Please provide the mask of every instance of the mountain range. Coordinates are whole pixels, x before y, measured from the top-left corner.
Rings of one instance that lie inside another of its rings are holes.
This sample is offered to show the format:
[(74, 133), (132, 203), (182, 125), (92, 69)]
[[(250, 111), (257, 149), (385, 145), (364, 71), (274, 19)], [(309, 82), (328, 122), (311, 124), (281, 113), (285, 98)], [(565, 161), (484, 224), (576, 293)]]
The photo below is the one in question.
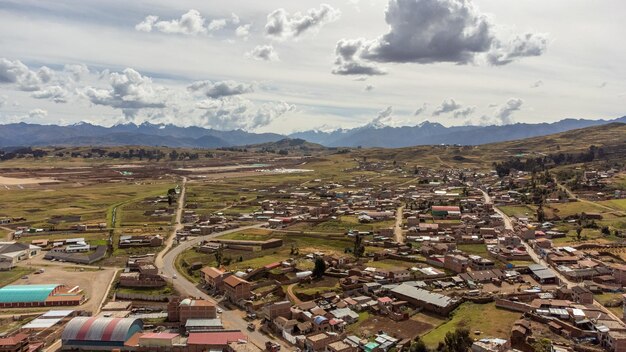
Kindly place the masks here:
[(85, 123), (64, 126), (21, 123), (0, 125), (0, 147), (31, 146), (52, 146), (56, 145), (71, 146), (109, 146), (132, 145), (206, 148), (228, 147), (259, 144), (278, 141), (286, 138), (301, 139), (328, 147), (379, 147), (392, 148), (419, 145), (449, 144), (476, 145), (534, 137), (616, 122), (626, 123), (626, 116), (610, 120), (566, 119), (551, 123), (541, 123), (537, 124), (521, 123), (499, 126), (458, 126), (446, 127), (438, 123), (425, 122), (415, 126), (392, 127), (367, 125), (351, 129), (341, 129), (329, 132), (313, 131), (298, 132), (287, 135), (272, 133), (254, 133), (241, 130), (223, 131), (198, 127), (180, 127), (173, 125), (139, 124), (122, 124), (106, 127)]

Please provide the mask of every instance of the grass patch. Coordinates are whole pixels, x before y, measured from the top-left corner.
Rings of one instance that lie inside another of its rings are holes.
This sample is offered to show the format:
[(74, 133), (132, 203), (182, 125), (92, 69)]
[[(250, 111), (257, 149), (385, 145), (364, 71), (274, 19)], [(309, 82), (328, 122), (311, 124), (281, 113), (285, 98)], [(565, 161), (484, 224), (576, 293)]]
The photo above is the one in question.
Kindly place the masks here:
[(432, 348), (436, 347), (439, 342), (444, 340), (445, 334), (458, 328), (468, 328), (474, 337), (479, 337), (472, 333), (476, 330), (481, 331), (480, 337), (490, 337), (509, 338), (511, 327), (516, 320), (522, 315), (518, 313), (496, 308), (495, 303), (482, 304), (468, 303), (463, 304), (452, 313), (449, 320), (422, 336), (422, 338), (426, 345)]

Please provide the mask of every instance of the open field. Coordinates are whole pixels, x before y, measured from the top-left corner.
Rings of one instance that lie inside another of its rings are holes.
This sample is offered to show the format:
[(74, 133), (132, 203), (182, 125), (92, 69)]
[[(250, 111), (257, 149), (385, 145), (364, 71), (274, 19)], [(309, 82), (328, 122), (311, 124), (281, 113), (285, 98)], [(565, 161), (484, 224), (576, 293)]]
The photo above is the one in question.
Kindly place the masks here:
[[(515, 321), (521, 317), (520, 313), (513, 312), (496, 308), (495, 303), (481, 304), (468, 303), (463, 304), (453, 312), (450, 319), (422, 336), (422, 338), (426, 345), (432, 348), (436, 347), (439, 341), (443, 341), (446, 333), (460, 327), (469, 329), (473, 337), (491, 337), (508, 338), (512, 326)], [(480, 335), (475, 335), (473, 331), (480, 331)]]
[(26, 276), (34, 272), (36, 269), (25, 267), (17, 267), (12, 270), (8, 271), (0, 271), (0, 287), (2, 287), (12, 283), (24, 276)]
[(26, 218), (27, 223), (33, 226), (55, 226), (62, 229), (67, 221), (63, 220), (71, 216), (71, 223), (107, 223), (107, 211), (114, 204), (149, 195), (165, 193), (171, 183), (160, 181), (147, 183), (107, 183), (87, 185), (65, 184), (57, 184), (34, 189), (12, 190), (0, 189), (0, 215)]

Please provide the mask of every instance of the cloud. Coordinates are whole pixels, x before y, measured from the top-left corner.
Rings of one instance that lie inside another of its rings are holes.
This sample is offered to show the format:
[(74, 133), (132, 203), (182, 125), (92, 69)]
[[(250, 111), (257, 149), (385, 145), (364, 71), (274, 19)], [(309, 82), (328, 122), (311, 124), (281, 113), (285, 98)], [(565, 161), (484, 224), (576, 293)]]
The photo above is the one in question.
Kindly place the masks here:
[(486, 125), (505, 125), (514, 123), (512, 116), (513, 113), (520, 110), (523, 104), (523, 100), (518, 98), (510, 98), (507, 102), (497, 107), (492, 117), (486, 116), (481, 116), (481, 124)]
[(414, 113), (414, 116), (418, 116), (422, 114), (426, 109), (427, 108), (427, 104), (425, 103), (420, 107), (418, 107)]
[(490, 64), (498, 66), (508, 64), (516, 59), (524, 57), (539, 56), (545, 52), (547, 47), (547, 39), (545, 34), (540, 34), (526, 33), (521, 36), (517, 36), (505, 43), (503, 43), (499, 40), (494, 41), (491, 49), (487, 55), (487, 59)]
[(372, 91), (375, 87), (372, 85), (366, 85), (364, 89), (366, 91)]
[(38, 91), (31, 93), (31, 97), (38, 99), (48, 99), (53, 101), (56, 103), (66, 103), (70, 94), (64, 87), (57, 85), (53, 86), (50, 86)]
[(49, 114), (48, 113), (46, 110), (40, 109), (34, 109), (29, 111), (28, 116), (31, 119), (40, 119), (45, 117)]
[(187, 87), (189, 91), (201, 93), (206, 96), (214, 99), (224, 97), (244, 94), (254, 92), (254, 84), (238, 82), (231, 80), (230, 80), (216, 82), (208, 81), (198, 81), (193, 83)]
[(376, 117), (365, 126), (367, 126), (377, 128), (383, 128), (391, 124), (391, 116), (393, 112), (393, 110), (392, 106), (389, 106), (383, 110), (379, 111)]
[(245, 41), (247, 39), (250, 33), (250, 30), (251, 24), (244, 24), (246, 25), (241, 25), (236, 28), (235, 33), (236, 37), (244, 38)]
[(327, 4), (321, 4), (319, 9), (313, 8), (309, 9), (304, 13), (297, 12), (293, 14), (289, 14), (285, 9), (281, 8), (275, 10), (267, 15), (267, 22), (265, 26), (265, 34), (269, 37), (280, 40), (291, 38), (298, 39), (301, 35), (318, 31), (325, 24), (338, 20), (341, 15), (341, 12)]
[(127, 118), (135, 116), (138, 110), (149, 108), (164, 108), (167, 104), (167, 96), (165, 88), (153, 84), (151, 79), (130, 68), (127, 68), (120, 73), (114, 72), (109, 75), (110, 88), (106, 89), (102, 89), (91, 87), (87, 87), (84, 92), (85, 96), (95, 105), (109, 106), (117, 109), (121, 109)]
[(87, 66), (83, 64), (68, 64), (64, 65), (64, 71), (71, 74), (72, 79), (76, 82), (77, 82), (81, 81), (83, 77), (87, 75), (89, 72), (89, 70)]
[(277, 53), (274, 49), (272, 45), (259, 45), (249, 52), (247, 52), (245, 56), (256, 60), (267, 61), (279, 61), (279, 57)]
[(194, 35), (205, 34), (223, 29), (230, 24), (237, 25), (241, 22), (237, 14), (232, 14), (230, 18), (219, 18), (208, 21), (195, 9), (191, 9), (178, 19), (166, 20), (159, 21), (159, 16), (150, 15), (146, 16), (143, 21), (139, 23), (135, 26), (135, 30), (145, 32), (159, 31), (163, 33), (174, 34)]
[(198, 109), (204, 110), (199, 122), (205, 126), (221, 130), (233, 130), (237, 129), (252, 130), (269, 125), (272, 122), (277, 118), (295, 109), (295, 106), (284, 102), (272, 102), (263, 104), (257, 108), (251, 101), (240, 97), (228, 97), (220, 99), (210, 99), (203, 101), (198, 104)]
[(5, 58), (0, 58), (0, 84), (16, 84), (19, 90), (26, 91), (35, 91), (40, 89), (41, 85), (52, 78), (52, 74), (50, 69), (44, 66), (37, 72), (31, 70), (24, 64), (21, 61), (17, 60), (12, 61)]
[[(389, 0), (385, 16), (390, 31), (373, 40), (357, 39), (343, 39), (338, 42), (337, 47), (344, 46), (347, 41), (360, 46), (353, 51), (350, 62), (359, 62), (359, 66), (364, 66), (363, 61), (382, 63), (412, 63), (427, 64), (445, 62), (460, 64), (473, 63), (479, 55), (486, 56), (488, 62), (495, 66), (507, 64), (518, 58), (542, 55), (547, 45), (546, 35), (529, 33), (504, 41), (497, 37), (496, 28), (485, 14), (478, 11), (469, 0)], [(337, 58), (336, 65), (345, 65), (346, 58), (342, 56), (340, 50), (336, 50)]]
[(211, 31), (215, 31), (223, 29), (226, 25), (227, 24), (227, 20), (225, 19), (214, 19), (216, 20), (212, 20), (207, 27), (208, 30)]
[(603, 88), (607, 86), (608, 84), (609, 83), (605, 81), (598, 85), (598, 88)]
[(333, 74), (340, 75), (364, 75), (368, 76), (377, 75), (382, 75), (386, 74), (386, 71), (375, 64), (366, 62), (359, 58), (362, 52), (364, 39), (342, 39), (337, 43), (335, 51), (336, 56), (335, 67), (332, 71)]
[(545, 83), (541, 80), (539, 80), (535, 82), (531, 85), (531, 88), (537, 88), (543, 85)]
[(4, 107), (6, 105), (8, 101), (8, 97), (5, 95), (0, 95), (0, 108)]
[(455, 112), (454, 110), (453, 116), (456, 118), (466, 118), (470, 116), (475, 110), (475, 107), (467, 107), (465, 108), (456, 110)]
[(453, 99), (447, 99), (443, 101), (441, 105), (434, 110), (433, 115), (436, 116), (458, 110), (462, 108), (462, 105), (458, 103)]

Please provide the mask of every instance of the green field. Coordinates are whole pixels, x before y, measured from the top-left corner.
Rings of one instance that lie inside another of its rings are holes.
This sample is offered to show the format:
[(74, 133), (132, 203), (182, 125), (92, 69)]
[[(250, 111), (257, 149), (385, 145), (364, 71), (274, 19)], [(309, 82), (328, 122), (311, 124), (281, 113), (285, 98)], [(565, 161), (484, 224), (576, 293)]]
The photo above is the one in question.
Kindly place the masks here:
[(484, 258), (489, 258), (490, 256), (488, 251), (487, 250), (487, 246), (484, 244), (459, 244), (456, 248), (468, 254), (473, 255), (478, 255)]
[[(496, 308), (495, 303), (481, 304), (476, 304), (467, 302), (463, 304), (452, 313), (449, 320), (422, 336), (423, 341), (431, 348), (436, 347), (439, 342), (444, 340), (445, 334), (458, 328), (465, 328), (469, 329), (473, 337), (496, 337), (508, 339), (514, 322), (521, 317), (520, 313), (513, 312)], [(481, 331), (480, 335), (474, 335), (474, 331)]]

